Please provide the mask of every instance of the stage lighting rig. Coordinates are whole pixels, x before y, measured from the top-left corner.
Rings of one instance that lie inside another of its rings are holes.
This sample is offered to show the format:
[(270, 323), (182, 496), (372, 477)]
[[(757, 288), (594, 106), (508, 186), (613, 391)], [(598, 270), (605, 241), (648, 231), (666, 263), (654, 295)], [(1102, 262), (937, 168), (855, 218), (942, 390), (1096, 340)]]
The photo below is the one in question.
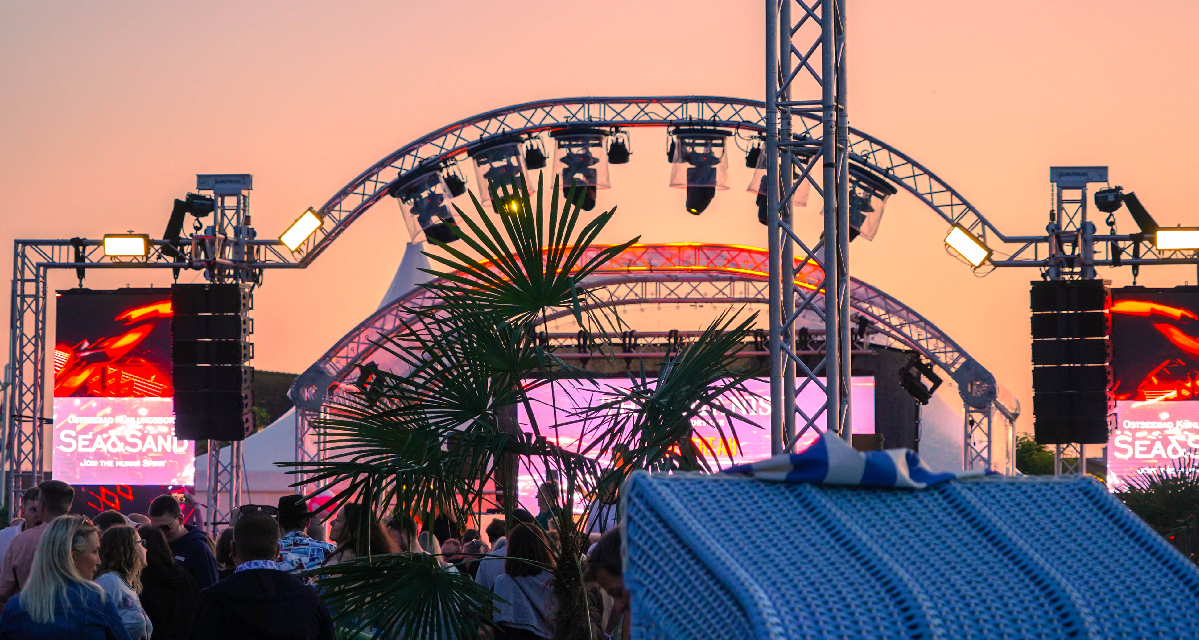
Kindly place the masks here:
[(868, 240), (873, 240), (881, 223), (887, 200), (893, 195), (897, 193), (897, 189), (885, 179), (866, 168), (852, 162), (849, 166), (850, 177), (849, 194), (849, 214), (850, 242), (859, 235)]
[[(755, 146), (747, 155), (747, 167), (752, 158), (754, 173), (747, 188), (748, 192), (756, 194), (756, 201), (759, 222), (764, 225), (768, 225), (767, 184), (767, 178), (766, 155), (760, 152), (760, 147)], [(811, 192), (811, 183), (805, 179), (802, 183), (798, 184), (792, 196), (792, 209), (806, 207)], [(795, 148), (792, 152), (799, 164), (805, 165), (815, 153), (814, 149)], [(794, 166), (792, 171), (793, 177), (793, 183), (800, 178), (801, 173), (798, 166)], [(780, 183), (780, 193), (783, 188)]]
[(545, 168), (547, 161), (547, 156), (542, 141), (539, 137), (534, 136), (527, 141), (525, 149), (525, 163), (528, 170), (537, 170)]
[(300, 215), (280, 237), (280, 241), (291, 251), (293, 252), (319, 229), (323, 224), (323, 219), (314, 207), (310, 207)]
[(476, 179), (481, 191), (480, 199), (483, 204), (490, 204), (496, 213), (518, 214), (522, 209), (522, 184), (532, 195), (534, 188), (526, 179), (525, 158), (521, 151), (521, 138), (510, 138), (497, 143), (468, 152), (475, 165)]
[(628, 135), (619, 129), (613, 129), (608, 146), (607, 153), (609, 164), (625, 164), (629, 162), (631, 153)]
[(942, 379), (938, 376), (932, 366), (917, 355), (913, 355), (899, 373), (901, 387), (922, 405), (927, 405), (935, 392), (942, 383)]
[(414, 241), (421, 232), (431, 240), (447, 243), (459, 239), (450, 226), (456, 223), (448, 203), (451, 199), (452, 195), (442, 175), (436, 171), (429, 171), (392, 185), (388, 191), (389, 195), (397, 199), (410, 233)]
[(163, 251), (179, 260), (183, 260), (184, 256), (179, 247), (184, 220), (188, 214), (195, 217), (195, 230), (199, 231), (202, 226), (199, 220), (215, 212), (215, 198), (195, 193), (188, 193), (184, 200), (176, 199), (162, 239), (170, 244), (163, 247)]
[(709, 206), (717, 190), (727, 190), (727, 175), (726, 138), (731, 134), (723, 130), (695, 128), (676, 128), (673, 132), (671, 151), (672, 172), (670, 182), (671, 187), (686, 188), (686, 209), (690, 214), (699, 215)]
[(979, 267), (991, 257), (993, 251), (962, 226), (954, 224), (945, 240), (946, 245), (975, 268)]
[(746, 168), (757, 169), (761, 161), (762, 155), (762, 148), (760, 144), (754, 144), (747, 153), (746, 158)]
[(561, 187), (563, 195), (573, 201), (580, 197), (574, 190), (583, 189), (580, 205), (584, 210), (590, 211), (595, 208), (597, 190), (610, 188), (610, 182), (607, 156), (602, 152), (605, 135), (602, 130), (587, 128), (557, 130), (549, 133), (556, 143), (555, 161), (561, 176)]
[(150, 240), (148, 234), (140, 234), (128, 233), (126, 234), (107, 234), (103, 236), (103, 252), (106, 257), (120, 257), (145, 258), (149, 252)]
[(1122, 206), (1124, 198), (1122, 191), (1122, 187), (1118, 186), (1096, 191), (1094, 195), (1094, 201), (1097, 208), (1101, 211), (1107, 213), (1113, 213), (1118, 210)]
[(447, 165), (442, 171), (442, 177), (445, 184), (451, 197), (458, 197), (466, 193), (466, 181), (455, 161), (452, 165)]

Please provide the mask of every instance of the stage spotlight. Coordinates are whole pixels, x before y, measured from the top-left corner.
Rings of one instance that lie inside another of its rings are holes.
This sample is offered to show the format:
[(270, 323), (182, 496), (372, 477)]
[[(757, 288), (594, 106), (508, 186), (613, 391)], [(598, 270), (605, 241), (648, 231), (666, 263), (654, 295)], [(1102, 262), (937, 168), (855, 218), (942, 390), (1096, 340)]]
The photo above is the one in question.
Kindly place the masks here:
[(746, 169), (757, 169), (758, 165), (761, 161), (761, 145), (753, 145), (746, 155)]
[(450, 225), (455, 223), (451, 210), (447, 203), (453, 197), (442, 175), (435, 171), (429, 171), (392, 185), (387, 192), (398, 201), (411, 237), (415, 243), (421, 233), (431, 240), (448, 243), (458, 239)]
[(1097, 208), (1101, 211), (1107, 213), (1112, 213), (1120, 209), (1123, 203), (1122, 187), (1118, 186), (1097, 191), (1094, 195), (1094, 201)]
[(715, 195), (716, 190), (727, 190), (727, 170), (726, 139), (731, 133), (713, 129), (681, 128), (675, 130), (671, 148), (672, 175), (669, 186), (686, 188), (686, 209), (690, 214), (699, 215), (708, 207)]
[(528, 183), (526, 178), (525, 159), (520, 146), (520, 139), (510, 138), (468, 153), (475, 164), (476, 179), (480, 189), (480, 199), (483, 204), (490, 204), (497, 213), (519, 213), (523, 207), (521, 201), (522, 185), (526, 186), (531, 196), (534, 190), (534, 185)]
[[(766, 167), (767, 157), (765, 153), (758, 153), (755, 159), (755, 171), (747, 188), (748, 192), (757, 194), (756, 199), (759, 222), (764, 225), (768, 224)], [(811, 183), (806, 179), (796, 187), (792, 197), (792, 209), (806, 207), (811, 192)], [(792, 151), (799, 164), (806, 165), (808, 161), (814, 154), (813, 150), (799, 148)], [(800, 179), (801, 171), (799, 166), (793, 166), (793, 182)]]
[(960, 256), (976, 268), (989, 259), (993, 252), (984, 243), (960, 225), (954, 224), (944, 242)]
[(849, 167), (850, 171), (849, 200), (849, 224), (851, 241), (860, 235), (867, 240), (873, 240), (881, 223), (887, 200), (898, 191), (884, 178), (866, 168), (851, 162)]
[(451, 197), (457, 197), (466, 193), (466, 183), (463, 177), (456, 171), (444, 173), (443, 179)]
[(540, 138), (534, 136), (528, 142), (525, 149), (525, 161), (526, 167), (530, 170), (537, 170), (545, 168), (547, 160), (546, 154)]
[(290, 251), (294, 252), (302, 244), (318, 229), (323, 225), (323, 220), (320, 215), (312, 206), (299, 216), (281, 236), (280, 240)]
[(146, 257), (149, 252), (150, 240), (148, 234), (105, 234), (103, 238), (103, 249), (105, 257)]
[(631, 153), (629, 149), (629, 141), (627, 135), (616, 128), (613, 133), (607, 152), (608, 160), (610, 164), (625, 164), (629, 162)]
[(1160, 251), (1192, 251), (1199, 250), (1199, 228), (1188, 228), (1176, 227), (1174, 228), (1159, 228), (1155, 235), (1155, 248)]
[(573, 201), (581, 196), (574, 189), (584, 189), (580, 206), (585, 210), (589, 211), (595, 208), (597, 189), (607, 189), (610, 185), (607, 155), (601, 153), (604, 143), (604, 132), (596, 129), (581, 128), (557, 130), (550, 133), (556, 144), (555, 161), (561, 176), (560, 187), (564, 196)]
[(926, 363), (917, 355), (913, 355), (908, 362), (900, 371), (900, 386), (922, 405), (927, 405), (942, 381), (930, 364)]

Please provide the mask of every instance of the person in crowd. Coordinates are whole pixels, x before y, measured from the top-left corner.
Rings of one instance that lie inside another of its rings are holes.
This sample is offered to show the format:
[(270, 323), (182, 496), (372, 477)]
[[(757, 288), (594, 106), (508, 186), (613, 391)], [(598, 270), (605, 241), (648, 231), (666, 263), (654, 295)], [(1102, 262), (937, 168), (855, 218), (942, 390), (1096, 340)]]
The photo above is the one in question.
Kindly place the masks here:
[(282, 550), (279, 568), (294, 574), (306, 570), (321, 566), (328, 554), (334, 550), (334, 545), (327, 542), (312, 540), (305, 532), (311, 519), (315, 515), (307, 510), (307, 504), (303, 496), (289, 495), (280, 498), (278, 504), (278, 521), (283, 533), (280, 544)]
[(558, 602), (553, 593), (553, 577), (550, 570), (556, 564), (543, 530), (532, 524), (518, 523), (509, 534), (503, 574), (496, 577), (493, 590), (497, 596), (496, 609), (493, 619), (497, 626), (496, 640), (521, 640), (551, 637)]
[(489, 545), (494, 548), (497, 544), (499, 540), (505, 537), (507, 531), (503, 517), (492, 519), (483, 532), (487, 535)]
[(160, 528), (166, 536), (174, 555), (191, 575), (199, 588), (203, 589), (217, 582), (218, 578), (218, 567), (208, 536), (197, 527), (184, 524), (184, 518), (177, 498), (169, 493), (155, 497), (150, 506), (149, 515), (152, 525)]
[(310, 523), (306, 531), (307, 535), (314, 540), (324, 542), (328, 542), (328, 527), (325, 516), (321, 515), (313, 518)]
[(360, 546), (358, 538), (361, 518), (370, 517), (367, 529), (369, 533), (368, 538), (364, 541), (363, 550), (373, 555), (392, 553), (398, 552), (396, 547), (373, 513), (360, 505), (351, 503), (345, 505), (335, 518), (330, 529), (330, 538), (338, 545), (325, 561), (325, 565), (334, 565), (356, 557)]
[(479, 530), (475, 528), (470, 528), (463, 531), (462, 536), (460, 539), (460, 543), (464, 545), (472, 541), (481, 539)]
[(230, 527), (221, 531), (216, 542), (214, 554), (218, 568), (218, 580), (222, 580), (232, 575), (235, 568), (233, 564), (232, 555), (232, 547), (233, 529)]
[(457, 573), (457, 568), (450, 566), (436, 537), (431, 531), (422, 531), (418, 537), (419, 546), (428, 554), (436, 558), (439, 564), (443, 568), (447, 568), (450, 572)]
[(98, 528), (80, 516), (57, 515), (39, 531), (36, 551), (26, 583), (20, 593), (9, 598), (0, 616), (0, 640), (129, 640), (129, 636), (113, 602), (106, 598), (102, 588), (91, 581), (100, 564)]
[(175, 560), (164, 534), (159, 528), (147, 524), (138, 527), (137, 532), (145, 543), (146, 553), (146, 565), (141, 575), (142, 588), (140, 602), (153, 625), (153, 640), (186, 640), (189, 635), (199, 594), (199, 590), (190, 574)]
[(611, 635), (618, 621), (621, 626), (623, 640), (628, 640), (630, 631), (630, 621), (629, 612), (630, 596), (624, 585), (622, 551), (622, 526), (606, 531), (588, 554), (587, 570), (583, 579), (587, 582), (595, 582), (613, 601), (604, 632)]
[(1, 562), (13, 540), (21, 533), (40, 524), (40, 518), (37, 511), (38, 487), (32, 487), (23, 491), (20, 512), (20, 517), (15, 520), (12, 525), (0, 531), (0, 560)]
[(73, 503), (74, 491), (70, 485), (59, 480), (48, 480), (39, 485), (37, 512), (41, 521), (38, 525), (27, 530), (14, 538), (0, 566), (0, 600), (6, 601), (24, 588), (29, 577), (40, 539), (53, 521), (69, 512)]
[(539, 485), (537, 496), (537, 501), (539, 512), (536, 517), (536, 521), (543, 531), (547, 531), (551, 529), (551, 519), (555, 516), (558, 509), (556, 505), (559, 497), (559, 489), (556, 481), (551, 480)]
[(238, 638), (305, 640), (335, 640), (334, 627), (328, 611), (314, 588), (279, 568), (275, 561), (280, 552), (280, 528), (276, 521), (264, 513), (257, 512), (242, 515), (234, 526), (233, 557), (237, 568), (232, 576), (201, 592), (194, 620), (191, 638), (195, 640), (230, 640)]
[(107, 510), (102, 512), (92, 519), (93, 524), (99, 528), (102, 539), (105, 532), (114, 526), (123, 525), (128, 525), (129, 522), (125, 516), (119, 512), (114, 510)]
[[(438, 505), (435, 510), (431, 529), (432, 533), (436, 538), (439, 545), (444, 543), (446, 539), (460, 536), (460, 530), (453, 509), (445, 505)], [(422, 534), (424, 530), (429, 530), (429, 528), (422, 528)]]
[(143, 525), (150, 525), (150, 518), (144, 514), (136, 513), (130, 513), (127, 517), (135, 526), (139, 527)]
[(463, 560), (462, 551), (462, 546), (460, 541), (454, 538), (449, 538), (442, 545), (441, 550), (445, 561), (450, 564), (457, 564)]
[(152, 622), (141, 605), (138, 594), (142, 591), (141, 575), (146, 565), (146, 552), (145, 543), (131, 525), (116, 525), (111, 527), (100, 536), (100, 569), (95, 581), (104, 591), (107, 599), (113, 602), (131, 640), (150, 640), (153, 630)]
[(411, 517), (396, 510), (386, 523), (386, 531), (399, 552), (420, 552), (421, 550), (417, 542), (417, 528), (415, 520)]
[[(478, 566), (475, 578), (477, 583), (494, 591), (494, 584), (496, 577), (504, 572), (504, 558), (507, 552), (507, 538), (500, 538), (493, 547), (491, 554), (487, 557), (480, 560)], [(513, 513), (514, 525), (518, 523), (530, 524), (535, 523), (535, 519), (526, 509), (516, 509)], [(492, 523), (501, 521), (497, 519)]]
[(463, 557), (466, 561), (464, 565), (466, 573), (470, 575), (472, 579), (476, 578), (480, 559), (491, 551), (490, 546), (485, 542), (481, 540), (473, 540), (466, 543), (463, 549)]

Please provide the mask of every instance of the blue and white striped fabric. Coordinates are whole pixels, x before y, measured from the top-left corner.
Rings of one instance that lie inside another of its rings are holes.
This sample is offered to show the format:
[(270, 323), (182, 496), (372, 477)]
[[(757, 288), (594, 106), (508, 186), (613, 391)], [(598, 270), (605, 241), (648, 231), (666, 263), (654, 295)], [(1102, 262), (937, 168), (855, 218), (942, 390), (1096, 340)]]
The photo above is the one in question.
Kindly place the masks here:
[(780, 482), (838, 485), (906, 488), (924, 488), (959, 478), (986, 475), (988, 471), (934, 472), (921, 460), (916, 452), (907, 449), (861, 452), (854, 449), (840, 437), (822, 435), (805, 450), (797, 454), (778, 454), (766, 460), (731, 467), (723, 472), (745, 475), (761, 480)]

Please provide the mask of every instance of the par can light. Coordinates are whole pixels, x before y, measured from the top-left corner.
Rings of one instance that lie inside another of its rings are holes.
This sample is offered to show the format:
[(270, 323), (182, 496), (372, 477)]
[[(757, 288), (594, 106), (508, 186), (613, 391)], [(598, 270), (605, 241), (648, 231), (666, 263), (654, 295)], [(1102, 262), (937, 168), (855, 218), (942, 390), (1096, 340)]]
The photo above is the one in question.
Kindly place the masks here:
[(323, 225), (323, 220), (314, 208), (310, 207), (281, 235), (280, 240), (289, 250), (294, 252), (303, 243), (318, 229)]
[(1159, 228), (1155, 235), (1155, 248), (1160, 251), (1174, 251), (1199, 250), (1199, 228), (1190, 228), (1176, 227), (1174, 228)]
[(103, 238), (103, 249), (105, 257), (147, 257), (149, 250), (150, 240), (148, 234), (105, 234)]
[(960, 225), (955, 224), (945, 239), (945, 243), (955, 252), (973, 266), (978, 267), (990, 258), (992, 251), (982, 242)]

